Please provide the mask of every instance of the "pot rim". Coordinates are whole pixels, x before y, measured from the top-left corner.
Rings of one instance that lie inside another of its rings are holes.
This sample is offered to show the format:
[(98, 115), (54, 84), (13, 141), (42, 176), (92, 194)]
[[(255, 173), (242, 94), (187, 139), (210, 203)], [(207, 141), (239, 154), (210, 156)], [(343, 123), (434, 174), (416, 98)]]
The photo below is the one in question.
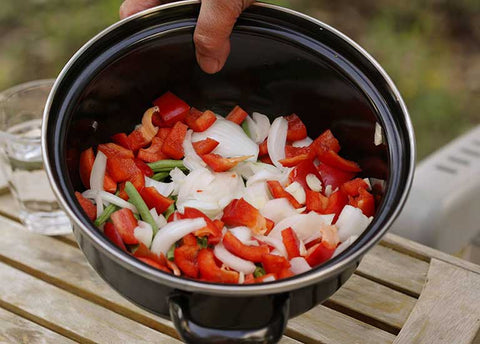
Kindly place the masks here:
[(412, 124), (405, 104), (399, 92), (391, 79), (376, 60), (354, 41), (336, 29), (318, 20), (307, 15), (293, 10), (270, 4), (256, 2), (252, 6), (262, 7), (286, 13), (311, 22), (331, 32), (357, 50), (380, 74), (393, 94), (404, 116), (405, 125), (407, 130), (409, 148), (411, 155), (408, 168), (406, 184), (395, 208), (383, 225), (370, 239), (359, 247), (355, 244), (350, 246), (345, 253), (356, 247), (355, 251), (345, 255), (334, 264), (314, 269), (310, 272), (287, 279), (267, 283), (243, 285), (231, 285), (203, 282), (175, 276), (163, 272), (147, 265), (125, 254), (120, 250), (115, 249), (105, 238), (95, 235), (90, 228), (77, 218), (74, 212), (69, 207), (53, 177), (52, 168), (47, 147), (47, 124), (51, 107), (55, 96), (63, 79), (72, 66), (85, 51), (101, 38), (126, 23), (163, 9), (199, 4), (200, 0), (185, 0), (154, 7), (140, 12), (117, 22), (108, 27), (93, 37), (76, 52), (61, 71), (54, 84), (45, 106), (42, 128), (42, 153), (45, 168), (52, 188), (62, 208), (94, 245), (115, 260), (124, 267), (144, 277), (166, 285), (170, 287), (186, 291), (229, 296), (250, 296), (280, 293), (309, 286), (321, 280), (332, 278), (339, 272), (356, 262), (374, 245), (381, 239), (400, 212), (405, 202), (412, 183), (415, 163), (415, 142)]

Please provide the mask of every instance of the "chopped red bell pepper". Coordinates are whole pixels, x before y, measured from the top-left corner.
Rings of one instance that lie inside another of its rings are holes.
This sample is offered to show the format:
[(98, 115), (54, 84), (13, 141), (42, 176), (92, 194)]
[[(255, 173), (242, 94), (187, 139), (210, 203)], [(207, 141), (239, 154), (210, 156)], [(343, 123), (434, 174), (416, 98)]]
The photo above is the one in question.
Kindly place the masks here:
[(162, 195), (152, 186), (150, 187), (144, 187), (140, 192), (141, 197), (145, 202), (149, 209), (155, 208), (158, 214), (162, 214), (168, 209), (170, 205), (175, 201)]
[(227, 226), (246, 226), (250, 228), (255, 234), (259, 234), (263, 233), (266, 229), (266, 221), (264, 217), (260, 214), (259, 210), (251, 205), (246, 201), (242, 198), (233, 200), (223, 209), (223, 215), (221, 219)]
[(260, 144), (259, 145), (259, 156), (264, 156), (268, 155), (268, 148), (267, 139), (266, 139)]
[(262, 276), (255, 278), (254, 282), (257, 283), (262, 283), (266, 280), (268, 279), (270, 280), (273, 276), (273, 280), (276, 280), (277, 278), (277, 274), (275, 273), (269, 273)]
[(208, 236), (208, 243), (211, 244), (217, 243), (220, 241), (222, 234), (221, 228), (219, 229), (211, 219), (198, 209), (189, 207), (184, 207), (184, 213), (178, 215), (182, 219), (187, 219), (202, 218), (206, 221), (206, 226), (194, 232), (195, 236), (199, 237)]
[(306, 160), (310, 160), (311, 162), (309, 154), (302, 154), (294, 157), (281, 159), (278, 161), (285, 167), (293, 167)]
[(268, 235), (273, 229), (275, 225), (274, 221), (271, 220), (267, 218), (265, 218), (266, 222), (267, 232), (266, 230), (265, 235)]
[(233, 284), (238, 283), (239, 274), (234, 271), (229, 271), (219, 268), (216, 263), (212, 250), (208, 249), (203, 249), (199, 251), (197, 258), (200, 275), (204, 280), (211, 282), (228, 283)]
[(165, 141), (158, 137), (153, 137), (151, 145), (147, 148), (141, 149), (138, 151), (137, 158), (140, 159), (145, 162), (154, 162), (160, 160), (167, 159), (168, 157), (167, 155), (163, 153), (162, 148), (164, 142)]
[(314, 160), (312, 159), (315, 157), (315, 153), (313, 151), (310, 146), (302, 147), (295, 147), (291, 145), (286, 145), (285, 148), (285, 154), (286, 158), (290, 158), (295, 157), (301, 155), (308, 155), (310, 159)]
[(358, 196), (359, 194), (359, 189), (363, 188), (364, 189), (366, 190), (368, 188), (368, 184), (363, 179), (359, 178), (354, 179), (344, 183), (341, 187), (342, 191), (344, 191), (347, 195), (352, 196)]
[(187, 131), (188, 127), (181, 122), (176, 122), (171, 131), (166, 138), (163, 144), (162, 148), (162, 152), (168, 156), (173, 159), (182, 159), (184, 155), (183, 142), (185, 138)]
[(285, 118), (288, 122), (287, 141), (293, 142), (294, 141), (301, 140), (307, 137), (307, 131), (306, 127), (299, 117), (295, 114), (294, 113), (290, 115), (285, 117)]
[(181, 99), (172, 93), (168, 91), (158, 98), (153, 101), (153, 104), (159, 108), (159, 112), (153, 115), (152, 121), (155, 126), (164, 127), (170, 127), (174, 126), (178, 122), (184, 120), (190, 110), (190, 106), (185, 102)]
[(333, 135), (333, 134), (330, 130), (326, 130), (312, 142), (311, 147), (316, 153), (317, 155), (329, 150), (331, 150), (337, 153), (340, 151), (340, 145), (338, 141)]
[(368, 217), (375, 215), (375, 201), (374, 196), (370, 193), (364, 188), (360, 188), (358, 191), (358, 196), (354, 197), (350, 196), (348, 197), (349, 199), (348, 204), (353, 206), (362, 210), (363, 214)]
[(248, 115), (241, 107), (237, 105), (231, 111), (226, 117), (226, 119), (239, 125), (243, 124), (242, 123)]
[(269, 156), (267, 155), (268, 156), (263, 156), (259, 157), (259, 160), (264, 163), (267, 164), (275, 165), (273, 163), (273, 162)]
[(277, 273), (283, 270), (284, 269), (286, 269), (290, 268), (291, 264), (289, 262), (285, 257), (271, 254), (266, 254), (268, 255), (264, 255), (262, 260), (262, 264), (264, 268), (267, 273)]
[(198, 244), (197, 239), (194, 234), (190, 233), (186, 235), (182, 238), (182, 243), (183, 245), (192, 246), (198, 246)]
[(145, 136), (143, 130), (142, 132), (141, 128), (138, 128), (134, 130), (127, 136), (127, 141), (128, 145), (132, 151), (136, 152), (137, 151), (141, 148), (145, 147), (150, 144), (151, 140), (151, 139)]
[(245, 276), (243, 285), (244, 284), (251, 284), (255, 283), (255, 278), (253, 274), (248, 274), (246, 275)]
[(159, 264), (159, 263), (152, 259), (144, 257), (137, 257), (137, 259), (155, 268), (168, 273), (171, 273), (171, 271), (166, 267)]
[(175, 248), (174, 253), (174, 262), (183, 273), (187, 276), (193, 278), (198, 278), (199, 272), (198, 264), (197, 259), (198, 253), (200, 248), (198, 246), (188, 245), (182, 245), (181, 247)]
[(111, 219), (115, 227), (122, 238), (123, 242), (126, 244), (138, 244), (138, 241), (134, 235), (134, 229), (137, 227), (138, 223), (131, 210), (127, 208), (123, 208), (116, 211), (111, 215)]
[(306, 207), (307, 211), (313, 211), (317, 212), (321, 214), (325, 214), (325, 210), (327, 209), (328, 203), (328, 197), (327, 197), (322, 194), (318, 192), (313, 191), (309, 189), (306, 189)]
[[(90, 188), (90, 177), (94, 162), (95, 158), (92, 147), (91, 147), (81, 152), (79, 160), (79, 172), (81, 181), (84, 186), (88, 189)], [(105, 191), (113, 193), (116, 191), (117, 187), (116, 183), (106, 171), (104, 179), (104, 183), (103, 187)]]
[(205, 163), (216, 172), (224, 172), (229, 170), (234, 167), (239, 163), (246, 160), (252, 156), (243, 156), (230, 158), (226, 158), (214, 153), (205, 154), (200, 156)]
[(107, 165), (106, 169), (109, 174), (115, 182), (123, 182), (128, 180), (136, 173), (141, 172), (136, 165), (133, 159), (111, 158), (107, 160)]
[(170, 133), (172, 129), (173, 128), (159, 128), (159, 130), (156, 136), (162, 140), (162, 142), (164, 142), (166, 138)]
[(282, 240), (286, 249), (288, 258), (290, 260), (293, 258), (301, 256), (300, 255), (299, 244), (299, 240), (294, 230), (290, 227), (289, 227), (281, 231), (282, 239)]
[(320, 163), (317, 167), (318, 172), (320, 175), (323, 182), (324, 186), (331, 185), (332, 189), (335, 189), (353, 178), (357, 174), (354, 172), (346, 172), (322, 163)]
[(152, 177), (153, 175), (154, 174), (152, 169), (143, 161), (139, 159), (135, 158), (134, 161), (135, 164), (142, 173), (147, 177)]
[(124, 244), (120, 235), (113, 224), (114, 223), (108, 222), (104, 224), (104, 233), (107, 238), (118, 247), (123, 250), (123, 251), (128, 252)]
[(328, 150), (319, 154), (317, 154), (317, 158), (323, 163), (346, 172), (360, 172), (361, 170), (358, 164), (352, 161), (344, 159), (345, 158), (340, 157), (337, 153), (332, 150)]
[(341, 190), (337, 190), (337, 191), (331, 194), (328, 199), (328, 203), (326, 209), (324, 210), (324, 214), (335, 214), (335, 216), (332, 223), (335, 223), (338, 218), (339, 215), (343, 208), (348, 202), (348, 198), (346, 194)]
[(141, 257), (150, 259), (156, 262), (161, 265), (166, 267), (166, 259), (162, 252), (160, 255), (158, 255), (154, 253), (145, 245), (141, 242), (139, 242), (139, 243), (136, 247), (132, 249), (132, 255), (136, 257)]
[(216, 120), (216, 116), (212, 111), (208, 110), (202, 113), (202, 112), (194, 108), (193, 107), (187, 115), (185, 119), (186, 124), (195, 132), (202, 132), (209, 128)]
[(197, 154), (201, 156), (202, 155), (211, 153), (214, 149), (218, 146), (219, 142), (215, 140), (210, 138), (206, 138), (206, 139), (192, 143), (193, 147)]
[(123, 198), (121, 199), (128, 200), (129, 198), (129, 197), (125, 190), (125, 182), (123, 182), (118, 184), (118, 197)]
[(306, 181), (306, 176), (309, 174), (313, 174), (321, 181), (322, 179), (315, 166), (311, 160), (306, 160), (301, 162), (292, 169), (289, 175), (289, 179), (290, 183), (297, 182), (303, 186), (305, 190), (309, 189), (308, 185)]
[(221, 231), (223, 230), (224, 226), (224, 225), (223, 221), (219, 220), (220, 219), (217, 219), (213, 220), (214, 225)]
[(335, 248), (329, 248), (325, 246), (321, 243), (319, 243), (307, 250), (307, 255), (305, 258), (308, 264), (312, 267), (316, 266), (330, 259), (335, 251)]
[(133, 185), (139, 192), (144, 188), (145, 184), (145, 177), (141, 171), (139, 170), (141, 169), (137, 169), (137, 171), (133, 174), (132, 174), (128, 180), (129, 181), (130, 181)]
[(282, 270), (276, 274), (277, 279), (281, 279), (288, 278), (294, 276), (294, 273), (289, 269), (284, 269)]
[(293, 207), (297, 209), (302, 207), (302, 205), (288, 192), (284, 189), (278, 181), (274, 180), (269, 180), (271, 181), (267, 181), (268, 189), (269, 187), (270, 192), (274, 198), (285, 198), (290, 202)]
[(76, 195), (77, 200), (89, 219), (93, 221), (96, 219), (97, 215), (96, 207), (93, 203), (93, 202), (86, 198), (80, 193), (79, 192), (75, 192), (75, 197)]
[(102, 152), (108, 158), (134, 158), (134, 155), (132, 151), (114, 143), (106, 143), (102, 144), (98, 144), (98, 150)]
[(120, 133), (116, 134), (111, 137), (112, 141), (118, 145), (122, 146), (122, 147), (130, 150), (128, 136), (124, 133)]
[(253, 246), (244, 244), (230, 232), (226, 232), (223, 238), (223, 243), (226, 249), (235, 255), (241, 258), (257, 263), (262, 262), (263, 256), (269, 253), (269, 249), (267, 245)]

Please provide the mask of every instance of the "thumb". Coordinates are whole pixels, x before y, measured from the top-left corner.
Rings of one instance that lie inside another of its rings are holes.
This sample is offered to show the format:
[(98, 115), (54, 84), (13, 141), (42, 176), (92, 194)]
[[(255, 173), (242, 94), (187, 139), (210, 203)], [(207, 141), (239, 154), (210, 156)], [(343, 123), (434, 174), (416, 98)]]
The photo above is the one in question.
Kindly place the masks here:
[(196, 48), (196, 54), (197, 60), (201, 68), (207, 73), (213, 74), (221, 70), (225, 63), (230, 52), (230, 35), (237, 19), (244, 9), (254, 2), (254, 0), (202, 0), (200, 12), (196, 27), (194, 34), (194, 41)]

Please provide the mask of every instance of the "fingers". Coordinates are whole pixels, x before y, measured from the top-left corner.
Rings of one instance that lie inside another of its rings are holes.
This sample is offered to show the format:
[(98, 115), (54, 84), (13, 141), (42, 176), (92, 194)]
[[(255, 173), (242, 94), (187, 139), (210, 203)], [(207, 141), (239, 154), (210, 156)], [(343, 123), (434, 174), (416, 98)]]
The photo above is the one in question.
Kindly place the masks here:
[(146, 9), (159, 5), (163, 2), (167, 2), (168, 1), (154, 0), (125, 0), (120, 7), (119, 12), (120, 18), (123, 19), (129, 16)]
[(254, 0), (202, 0), (200, 12), (194, 35), (194, 41), (196, 48), (196, 54), (197, 60), (201, 68), (207, 73), (213, 74), (219, 71), (224, 66), (230, 51), (230, 36), (234, 25), (238, 17), (244, 9), (254, 2)]

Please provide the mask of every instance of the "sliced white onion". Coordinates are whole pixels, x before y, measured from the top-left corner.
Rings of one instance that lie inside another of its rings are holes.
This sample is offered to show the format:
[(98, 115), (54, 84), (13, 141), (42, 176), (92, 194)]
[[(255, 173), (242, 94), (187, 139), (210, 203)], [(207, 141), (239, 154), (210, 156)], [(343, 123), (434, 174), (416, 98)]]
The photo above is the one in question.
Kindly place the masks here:
[(250, 274), (254, 272), (256, 268), (255, 264), (249, 261), (234, 255), (226, 249), (222, 243), (218, 243), (214, 248), (214, 253), (215, 257), (228, 267), (239, 272), (243, 272), (245, 274)]
[(175, 186), (173, 182), (168, 183), (160, 182), (148, 177), (145, 177), (145, 186), (148, 187), (153, 187), (162, 195), (166, 197), (170, 196), (173, 192), (175, 188)]
[(275, 118), (270, 128), (267, 140), (268, 153), (270, 158), (275, 166), (281, 168), (284, 166), (278, 161), (285, 158), (285, 150), (286, 140), (288, 128), (288, 123), (286, 119), (282, 116)]
[(233, 122), (227, 120), (218, 116), (216, 122), (206, 130), (202, 132), (197, 132), (192, 134), (192, 142), (195, 142), (209, 138), (213, 139), (219, 142), (218, 146), (212, 151), (224, 157), (253, 156), (247, 160), (256, 161), (258, 157), (259, 148), (257, 144), (247, 136), (240, 126)]
[(338, 255), (344, 251), (352, 244), (357, 240), (358, 236), (357, 235), (353, 235), (339, 245), (338, 246), (335, 251), (332, 257), (332, 258)]
[(255, 183), (264, 182), (268, 180), (275, 180), (277, 181), (284, 180), (284, 173), (277, 169), (276, 171), (268, 170), (261, 170), (257, 172), (256, 172), (249, 178), (248, 179), (246, 185), (248, 186)]
[(162, 228), (163, 226), (167, 224), (167, 220), (165, 218), (161, 213), (159, 216), (155, 208), (153, 208), (149, 210), (158, 228)]
[(326, 224), (325, 220), (329, 220), (329, 217), (325, 217), (316, 213), (312, 211), (306, 214), (300, 214), (288, 217), (281, 221), (276, 224), (268, 236), (270, 237), (281, 238), (281, 231), (289, 227), (291, 227), (295, 232), (300, 240), (304, 240), (304, 241), (312, 236), (317, 232), (320, 231), (321, 226), (325, 226)]
[(367, 185), (368, 185), (367, 189), (369, 192), (372, 188), (372, 186), (370, 182), (369, 178), (363, 178), (363, 182), (364, 180)]
[(282, 239), (275, 237), (259, 235), (256, 235), (255, 238), (262, 242), (264, 242), (271, 246), (272, 246), (278, 251), (280, 256), (281, 255), (287, 257), (287, 252), (284, 244), (282, 240)]
[(346, 205), (342, 210), (337, 220), (336, 225), (338, 229), (338, 233), (340, 241), (343, 242), (347, 240), (350, 236), (355, 235), (359, 236), (368, 226), (373, 218), (374, 217), (369, 218), (363, 214), (361, 210), (350, 205)]
[(183, 142), (182, 146), (184, 150), (184, 157), (183, 162), (186, 168), (192, 171), (198, 168), (206, 167), (206, 164), (197, 153), (193, 147), (192, 142), (192, 136), (193, 132), (190, 128), (187, 133)]
[(331, 197), (329, 196), (333, 193), (332, 188), (332, 186), (331, 185), (327, 185), (325, 186), (325, 190), (324, 192), (326, 197)]
[(382, 179), (372, 178), (370, 178), (370, 184), (372, 187), (372, 188), (378, 185), (380, 187), (380, 191), (384, 191), (386, 183), (386, 181)]
[(305, 204), (306, 200), (306, 194), (305, 190), (301, 184), (295, 181), (289, 185), (284, 189), (289, 193), (295, 198), (297, 202), (301, 204)]
[(307, 250), (305, 244), (302, 240), (299, 240), (299, 252), (301, 256), (306, 256), (307, 252)]
[(91, 173), (90, 178), (90, 189), (95, 190), (104, 190), (103, 186), (107, 160), (105, 154), (100, 151), (98, 151), (93, 164)]
[(265, 217), (271, 220), (275, 223), (277, 223), (284, 219), (288, 217), (298, 215), (294, 208), (291, 204), (286, 198), (279, 198), (273, 199), (265, 203), (264, 207), (260, 209), (260, 213)]
[(142, 243), (148, 248), (149, 248), (152, 242), (153, 235), (153, 231), (151, 225), (146, 222), (142, 221), (138, 221), (138, 225), (137, 226), (134, 230), (134, 235), (137, 240)]
[(385, 142), (383, 132), (383, 130), (379, 123), (377, 122), (375, 125), (374, 140), (374, 144), (377, 146)]
[(295, 211), (299, 214), (301, 214), (305, 212), (306, 208), (305, 206), (301, 208), (296, 208)]
[(290, 269), (295, 275), (303, 273), (307, 271), (311, 270), (311, 268), (307, 261), (302, 257), (295, 257), (290, 260), (290, 265), (291, 265)]
[(264, 282), (271, 282), (276, 281), (276, 278), (272, 275), (271, 275), (267, 277), (262, 280)]
[(97, 195), (96, 200), (95, 198), (96, 205), (97, 217), (104, 212), (103, 211), (103, 204), (102, 199), (100, 195)]
[(98, 195), (99, 197), (100, 195), (101, 199), (109, 203), (109, 204), (113, 204), (121, 208), (127, 208), (131, 210), (135, 213), (138, 213), (138, 211), (134, 205), (128, 202), (117, 196), (105, 191), (86, 190), (81, 194), (85, 197), (91, 199), (96, 199)]
[(258, 182), (247, 186), (245, 189), (243, 198), (249, 203), (258, 209), (262, 209), (269, 200), (270, 200), (271, 196), (266, 183), (262, 182)]
[(243, 243), (245, 244), (246, 242), (251, 240), (252, 234), (251, 230), (248, 227), (244, 226), (237, 226), (239, 227), (230, 228), (229, 231), (239, 240)]
[(153, 240), (151, 247), (151, 251), (159, 256), (161, 253), (166, 254), (170, 248), (173, 244), (184, 236), (190, 233), (200, 229), (206, 226), (206, 221), (202, 218), (196, 218), (194, 219), (184, 219), (178, 220), (168, 223), (163, 227), (159, 229)]
[(313, 141), (310, 137), (307, 136), (307, 137), (301, 140), (294, 141), (292, 144), (293, 147), (306, 147), (310, 145)]
[(239, 275), (238, 284), (243, 284), (245, 281), (245, 274), (243, 272), (239, 272)]
[(258, 144), (262, 143), (268, 135), (270, 127), (270, 122), (267, 116), (264, 115), (257, 112), (252, 113), (252, 119), (249, 115), (245, 118), (252, 140)]
[(322, 190), (322, 183), (320, 179), (314, 174), (310, 173), (311, 174), (307, 174), (306, 179), (307, 186), (313, 191), (317, 192), (321, 192)]
[(182, 214), (184, 211), (185, 207), (194, 208), (201, 211), (202, 212), (208, 217), (212, 219), (216, 217), (219, 213), (219, 207), (217, 202), (214, 203), (210, 202), (203, 201), (192, 199), (194, 200), (188, 200), (180, 204), (177, 204), (177, 208)]

